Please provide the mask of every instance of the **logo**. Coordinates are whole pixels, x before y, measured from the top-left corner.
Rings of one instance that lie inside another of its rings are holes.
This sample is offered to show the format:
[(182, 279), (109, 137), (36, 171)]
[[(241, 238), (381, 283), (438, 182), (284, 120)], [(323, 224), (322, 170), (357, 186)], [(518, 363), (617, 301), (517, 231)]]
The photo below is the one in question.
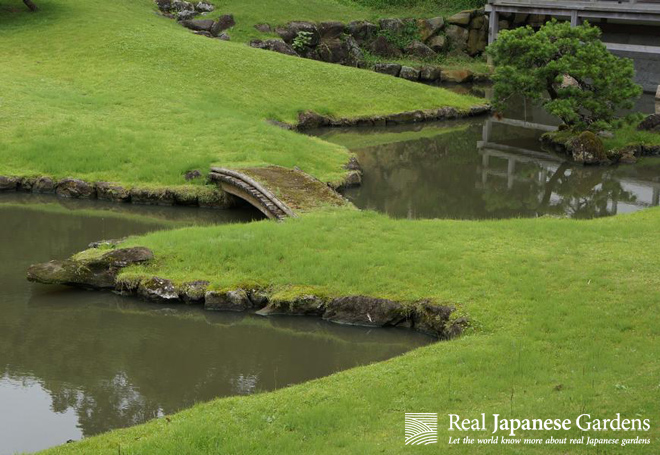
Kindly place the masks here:
[(405, 413), (405, 445), (425, 445), (437, 443), (437, 422), (438, 418), (437, 413)]

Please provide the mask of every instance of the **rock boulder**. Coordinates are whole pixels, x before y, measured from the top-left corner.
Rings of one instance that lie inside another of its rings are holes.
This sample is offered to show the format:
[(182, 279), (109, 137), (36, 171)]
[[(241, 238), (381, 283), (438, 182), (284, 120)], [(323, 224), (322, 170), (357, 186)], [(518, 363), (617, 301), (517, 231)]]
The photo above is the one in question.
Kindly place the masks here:
[(209, 31), (214, 36), (218, 36), (222, 32), (236, 25), (234, 18), (232, 14), (226, 14), (219, 17), (215, 23), (214, 23)]
[(179, 295), (175, 288), (174, 284), (170, 280), (157, 277), (153, 277), (141, 281), (137, 289), (137, 295), (142, 298), (148, 300), (161, 302), (164, 301), (174, 301), (179, 299)]
[(437, 17), (429, 19), (419, 19), (417, 22), (417, 27), (419, 31), (422, 41), (426, 42), (426, 41), (440, 32), (444, 26), (445, 23), (443, 17)]
[(141, 247), (114, 249), (104, 253), (103, 250), (91, 249), (63, 261), (52, 261), (45, 263), (33, 265), (28, 269), (27, 276), (29, 281), (47, 284), (58, 284), (76, 286), (94, 289), (110, 289), (115, 287), (116, 276), (121, 269), (129, 265), (143, 263), (153, 259), (153, 253), (149, 249)]
[(122, 186), (107, 182), (96, 182), (97, 195), (98, 199), (102, 200), (106, 200), (116, 202), (130, 202), (130, 191)]
[(447, 49), (447, 38), (443, 35), (439, 35), (434, 37), (427, 41), (427, 45), (434, 51), (438, 53), (443, 52)]
[(458, 13), (448, 18), (447, 21), (450, 24), (466, 26), (469, 24), (473, 16), (474, 12), (473, 10), (467, 10)]
[(405, 50), (406, 54), (422, 59), (430, 59), (436, 57), (437, 55), (432, 49), (423, 43), (419, 41), (413, 41), (407, 46)]
[(447, 37), (453, 50), (460, 52), (465, 51), (467, 47), (467, 42), (469, 37), (469, 33), (467, 29), (456, 25), (450, 25), (445, 28)]
[(639, 131), (643, 131), (660, 132), (660, 114), (653, 114), (648, 116), (639, 124), (637, 128)]
[(378, 31), (378, 25), (365, 21), (353, 21), (348, 24), (346, 28), (347, 33), (354, 38), (357, 42), (361, 44), (372, 40), (376, 35)]
[(320, 40), (328, 40), (339, 39), (344, 32), (344, 24), (340, 22), (336, 21), (330, 21), (326, 22), (323, 22), (318, 25), (318, 31), (320, 35)]
[(54, 193), (56, 186), (56, 182), (52, 179), (48, 177), (38, 177), (34, 182), (32, 186), (32, 191), (35, 193)]
[(375, 55), (383, 57), (401, 57), (403, 54), (401, 50), (395, 45), (389, 41), (383, 36), (378, 36), (369, 46), (369, 51)]
[(338, 323), (352, 325), (383, 327), (384, 326), (395, 326), (402, 322), (406, 319), (406, 310), (401, 304), (390, 300), (363, 296), (348, 296), (331, 300), (327, 305), (323, 315), (323, 319)]
[(395, 63), (379, 63), (374, 66), (374, 71), (381, 73), (390, 75), (395, 77), (399, 76), (402, 66), (402, 65)]
[(382, 19), (379, 21), (380, 29), (393, 35), (398, 35), (402, 33), (405, 27), (404, 22), (400, 19), (395, 18), (391, 19)]
[(412, 81), (416, 81), (419, 80), (420, 75), (420, 71), (414, 68), (406, 66), (402, 66), (399, 76), (400, 77), (404, 79)]
[(207, 12), (211, 12), (215, 9), (213, 5), (209, 3), (199, 1), (195, 6), (196, 11), (204, 13)]
[(205, 309), (215, 311), (243, 311), (252, 308), (252, 303), (249, 298), (246, 291), (240, 289), (232, 291), (207, 291), (205, 295)]
[(275, 39), (271, 39), (266, 41), (258, 40), (254, 40), (250, 42), (250, 46), (256, 48), (268, 50), (288, 55), (294, 56), (298, 56), (297, 52), (290, 45), (285, 42), (281, 40)]
[(184, 20), (180, 22), (183, 26), (192, 30), (197, 31), (206, 31), (210, 32), (213, 27), (215, 23), (213, 20), (202, 20), (196, 19), (198, 20), (192, 19), (194, 20)]
[(57, 184), (56, 191), (57, 195), (61, 197), (74, 198), (92, 198), (96, 197), (96, 190), (95, 186), (78, 179), (67, 178), (62, 180)]
[(462, 70), (443, 70), (441, 74), (442, 80), (446, 82), (459, 83), (463, 83), (471, 81), (473, 77), (473, 73), (468, 70)]
[(276, 33), (288, 44), (292, 44), (296, 37), (302, 32), (309, 34), (309, 46), (316, 46), (320, 40), (320, 33), (315, 23), (303, 21), (296, 21), (292, 22), (289, 22), (285, 27), (276, 29)]
[(605, 150), (603, 142), (598, 136), (591, 132), (585, 131), (575, 138), (571, 139), (569, 144), (569, 148), (573, 162), (585, 164), (600, 164), (609, 162)]
[(19, 179), (15, 177), (0, 176), (0, 192), (5, 192), (16, 191), (18, 187), (19, 183)]

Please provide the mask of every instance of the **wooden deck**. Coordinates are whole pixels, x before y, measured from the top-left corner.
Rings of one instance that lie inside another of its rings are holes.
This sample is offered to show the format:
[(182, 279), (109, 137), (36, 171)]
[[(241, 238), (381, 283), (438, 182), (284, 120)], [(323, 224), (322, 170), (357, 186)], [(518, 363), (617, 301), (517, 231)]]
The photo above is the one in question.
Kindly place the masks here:
[[(490, 14), (489, 25), (489, 42), (495, 41), (499, 30), (499, 15), (508, 13), (545, 15), (570, 20), (573, 26), (578, 25), (584, 20), (595, 21), (612, 20), (636, 23), (653, 23), (660, 26), (660, 0), (604, 0), (584, 1), (542, 0), (490, 0), (485, 10)], [(611, 51), (632, 52), (647, 54), (660, 54), (660, 46), (653, 46), (611, 43), (605, 43)]]

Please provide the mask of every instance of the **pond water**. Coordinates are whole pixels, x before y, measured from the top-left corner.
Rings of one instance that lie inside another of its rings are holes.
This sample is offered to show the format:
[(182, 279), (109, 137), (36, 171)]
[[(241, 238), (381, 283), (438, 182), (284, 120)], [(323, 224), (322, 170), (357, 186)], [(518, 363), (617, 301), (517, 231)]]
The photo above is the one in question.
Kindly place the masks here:
[[(357, 207), (383, 212), (393, 217), (478, 219), (543, 216), (548, 215), (589, 218), (634, 211), (660, 203), (660, 158), (644, 158), (634, 165), (591, 167), (570, 164), (559, 156), (543, 151), (539, 140), (544, 131), (557, 125), (557, 121), (538, 108), (523, 101), (518, 101), (510, 106), (505, 119), (499, 120), (482, 118), (469, 120), (376, 128), (328, 129), (312, 132), (325, 140), (344, 145), (356, 153), (364, 171), (363, 184), (344, 193)], [(653, 97), (645, 96), (639, 101), (638, 110), (649, 113), (653, 108)]]
[(4, 194), (0, 196), (0, 278), (2, 293), (0, 304), (0, 455), (33, 451), (121, 427), (137, 424), (216, 397), (269, 390), (327, 375), (340, 370), (389, 358), (433, 340), (408, 330), (367, 329), (334, 325), (315, 319), (286, 317), (264, 318), (247, 314), (212, 313), (197, 307), (159, 305), (110, 294), (28, 283), (24, 276), (29, 264), (65, 257), (86, 247), (89, 242), (198, 223), (244, 222), (262, 217), (252, 210), (217, 211), (200, 209), (145, 207)]

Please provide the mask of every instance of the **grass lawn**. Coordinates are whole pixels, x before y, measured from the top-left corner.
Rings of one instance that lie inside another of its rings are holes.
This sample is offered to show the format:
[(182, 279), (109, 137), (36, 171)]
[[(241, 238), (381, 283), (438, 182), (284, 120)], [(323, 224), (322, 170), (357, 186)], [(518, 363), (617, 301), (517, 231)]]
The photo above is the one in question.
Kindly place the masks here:
[(632, 124), (626, 124), (614, 132), (614, 137), (610, 138), (606, 138), (603, 140), (606, 150), (619, 150), (631, 146), (642, 145), (649, 146), (660, 145), (660, 135), (656, 132), (636, 130), (639, 122), (635, 122)]
[[(594, 418), (630, 417), (651, 419), (651, 432), (630, 432), (624, 436), (652, 438), (652, 445), (626, 447), (626, 453), (656, 453), (660, 427), (653, 423), (660, 410), (659, 367), (660, 303), (660, 208), (633, 214), (587, 221), (548, 218), (498, 221), (396, 221), (375, 213), (344, 210), (316, 213), (282, 223), (262, 222), (239, 226), (197, 227), (149, 234), (129, 242), (152, 247), (159, 261), (154, 267), (132, 270), (180, 280), (209, 278), (216, 286), (233, 287), (250, 280), (290, 290), (291, 285), (325, 294), (359, 293), (405, 299), (429, 298), (458, 305), (474, 324), (462, 338), (418, 349), (404, 356), (272, 393), (217, 400), (141, 426), (117, 431), (45, 452), (51, 454), (147, 454), (274, 453), (403, 453), (403, 412), (439, 412), (439, 446), (417, 447), (415, 453), (444, 453), (449, 436), (465, 436), (448, 431), (448, 412), (475, 419), (483, 412), (500, 414), (503, 418), (572, 418), (586, 412)], [(451, 446), (451, 453), (525, 454), (532, 453), (622, 453), (619, 446), (594, 447), (545, 445), (532, 447), (472, 446)], [(521, 437), (622, 437), (622, 432), (581, 432), (575, 429), (565, 432), (517, 432)], [(490, 436), (483, 432), (470, 432), (470, 436)]]
[[(14, 0), (0, 0), (0, 59), (4, 64), (0, 76), (0, 175), (41, 175), (112, 181), (129, 186), (170, 186), (184, 184), (183, 173), (194, 168), (207, 173), (210, 166), (241, 167), (274, 164), (290, 168), (296, 166), (324, 181), (340, 182), (349, 153), (345, 148), (268, 125), (266, 119), (294, 122), (299, 112), (309, 110), (340, 117), (358, 117), (445, 106), (464, 108), (480, 103), (477, 99), (371, 72), (287, 56), (251, 48), (241, 43), (224, 42), (197, 36), (171, 20), (157, 15), (152, 0), (39, 0), (40, 11), (34, 15)], [(276, 9), (280, 3), (272, 2), (270, 8)]]

